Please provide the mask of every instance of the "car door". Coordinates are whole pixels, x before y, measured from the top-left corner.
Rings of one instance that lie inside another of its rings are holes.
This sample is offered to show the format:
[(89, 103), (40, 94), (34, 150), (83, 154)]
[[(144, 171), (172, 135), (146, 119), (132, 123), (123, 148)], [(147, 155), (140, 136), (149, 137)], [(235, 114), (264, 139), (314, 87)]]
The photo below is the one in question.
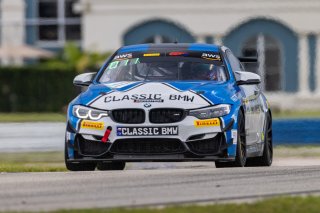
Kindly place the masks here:
[[(258, 140), (258, 135), (260, 123), (259, 119), (259, 101), (260, 91), (257, 85), (242, 85), (240, 86), (239, 86), (242, 91), (244, 98), (243, 100), (245, 108), (245, 122), (247, 145), (251, 145), (256, 143)], [(238, 58), (234, 56), (232, 52), (229, 49), (225, 52), (233, 72), (238, 71), (244, 71), (244, 69)]]

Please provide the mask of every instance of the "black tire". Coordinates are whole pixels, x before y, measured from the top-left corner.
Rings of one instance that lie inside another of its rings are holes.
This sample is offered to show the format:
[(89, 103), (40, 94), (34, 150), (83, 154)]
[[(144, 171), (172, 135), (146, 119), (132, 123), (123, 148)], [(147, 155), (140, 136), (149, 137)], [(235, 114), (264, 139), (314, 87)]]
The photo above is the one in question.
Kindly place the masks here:
[(245, 119), (242, 111), (240, 109), (238, 116), (238, 124), (237, 129), (238, 133), (237, 136), (237, 142), (236, 157), (234, 162), (221, 162), (217, 161), (215, 162), (216, 168), (235, 167), (244, 167), (246, 164), (247, 157), (246, 144), (246, 140), (245, 123)]
[(103, 163), (101, 162), (97, 164), (97, 169), (102, 171), (111, 170), (124, 170), (125, 168), (126, 163), (124, 162), (109, 162)]
[(68, 162), (69, 157), (68, 156), (67, 143), (65, 143), (65, 162), (66, 168), (70, 171), (94, 171), (96, 167), (96, 163), (74, 163)]
[(264, 146), (263, 155), (260, 157), (249, 158), (246, 166), (271, 166), (273, 159), (273, 151), (272, 132), (272, 120), (270, 114), (268, 113), (266, 117), (266, 127), (264, 131)]

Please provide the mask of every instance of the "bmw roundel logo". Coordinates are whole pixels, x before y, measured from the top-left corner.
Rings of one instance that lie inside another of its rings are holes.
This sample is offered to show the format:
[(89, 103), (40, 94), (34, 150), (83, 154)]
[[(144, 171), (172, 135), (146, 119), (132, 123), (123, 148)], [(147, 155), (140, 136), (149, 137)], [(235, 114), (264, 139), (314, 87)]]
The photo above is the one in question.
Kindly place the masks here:
[(150, 103), (146, 103), (145, 102), (144, 107), (148, 108), (152, 106), (151, 105)]

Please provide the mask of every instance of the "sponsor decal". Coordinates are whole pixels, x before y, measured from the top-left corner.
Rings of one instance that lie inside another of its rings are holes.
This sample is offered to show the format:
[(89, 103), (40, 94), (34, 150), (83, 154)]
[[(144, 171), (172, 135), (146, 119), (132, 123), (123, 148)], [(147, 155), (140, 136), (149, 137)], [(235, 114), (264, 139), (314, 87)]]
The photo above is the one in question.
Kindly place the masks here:
[(240, 93), (238, 93), (234, 94), (231, 98), (231, 100), (235, 102), (239, 100), (239, 96), (238, 98), (239, 94)]
[(265, 138), (264, 132), (262, 132), (261, 135), (261, 141), (264, 142)]
[(194, 96), (184, 95), (170, 95), (169, 98), (169, 100), (175, 100), (189, 102), (193, 102), (194, 100)]
[(131, 59), (132, 57), (132, 53), (127, 53), (125, 54), (121, 54), (114, 57), (114, 60)]
[(186, 56), (189, 54), (185, 52), (171, 52), (170, 51), (169, 56)]
[[(128, 101), (132, 100), (135, 103), (160, 103), (164, 102), (164, 99), (162, 98), (162, 94), (134, 94), (130, 95), (109, 95), (103, 98), (105, 103), (114, 102)], [(194, 102), (195, 96), (191, 95), (185, 95), (171, 94), (168, 96), (168, 100), (173, 101), (193, 102)]]
[(232, 129), (231, 132), (231, 137), (233, 140), (233, 144), (237, 144), (237, 130), (236, 129)]
[(90, 129), (99, 130), (103, 130), (104, 128), (104, 122), (98, 122), (86, 120), (83, 120), (81, 124), (81, 128)]
[(151, 102), (163, 102), (165, 101), (161, 98), (161, 94), (133, 94), (131, 95), (125, 95), (121, 96), (111, 95), (105, 97), (104, 100), (105, 103), (112, 102), (116, 102), (133, 100), (135, 104), (136, 103)]
[(156, 57), (160, 56), (160, 53), (146, 53), (142, 55), (145, 57)]
[(161, 127), (117, 127), (117, 136), (155, 136), (174, 135), (178, 135), (178, 126), (163, 126)]
[(109, 64), (107, 69), (109, 70), (117, 68), (119, 64), (119, 61), (114, 61)]
[(123, 82), (118, 82), (114, 83), (109, 83), (103, 84), (111, 89), (116, 88), (123, 88), (126, 90), (117, 90), (115, 89), (106, 94), (102, 95), (99, 99), (92, 104), (91, 107), (98, 108), (108, 105), (108, 109), (112, 109), (119, 108), (120, 104), (128, 106), (134, 104), (140, 105), (141, 108), (146, 103), (152, 104), (152, 107), (161, 107), (162, 105), (168, 107), (180, 107), (182, 106), (186, 109), (195, 109), (195, 102), (199, 108), (208, 106), (212, 104), (212, 102), (204, 96), (195, 92), (190, 90), (182, 91), (172, 86), (168, 83), (152, 82), (138, 83), (140, 82), (126, 82), (122, 85)]
[(194, 126), (197, 127), (207, 127), (216, 126), (220, 126), (220, 120), (217, 118), (215, 118), (213, 119), (199, 120), (195, 120), (194, 122)]
[(201, 58), (209, 60), (219, 60), (220, 62), (221, 58), (219, 54), (204, 53), (203, 52)]

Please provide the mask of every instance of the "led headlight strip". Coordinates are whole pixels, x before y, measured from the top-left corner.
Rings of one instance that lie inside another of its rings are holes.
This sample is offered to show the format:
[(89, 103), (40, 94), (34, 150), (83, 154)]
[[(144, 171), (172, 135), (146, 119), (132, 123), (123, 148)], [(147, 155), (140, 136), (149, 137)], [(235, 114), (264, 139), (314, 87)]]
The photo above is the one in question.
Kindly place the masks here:
[(220, 104), (222, 105), (218, 105), (211, 107), (195, 110), (193, 110), (189, 111), (189, 115), (192, 116), (193, 116), (199, 119), (205, 119), (221, 117), (230, 113), (231, 107), (230, 105), (226, 104)]
[(82, 119), (98, 120), (102, 118), (102, 117), (106, 117), (109, 116), (109, 112), (108, 111), (98, 110), (87, 107), (85, 107), (80, 105), (76, 105), (74, 106), (72, 111), (74, 116), (75, 116)]

